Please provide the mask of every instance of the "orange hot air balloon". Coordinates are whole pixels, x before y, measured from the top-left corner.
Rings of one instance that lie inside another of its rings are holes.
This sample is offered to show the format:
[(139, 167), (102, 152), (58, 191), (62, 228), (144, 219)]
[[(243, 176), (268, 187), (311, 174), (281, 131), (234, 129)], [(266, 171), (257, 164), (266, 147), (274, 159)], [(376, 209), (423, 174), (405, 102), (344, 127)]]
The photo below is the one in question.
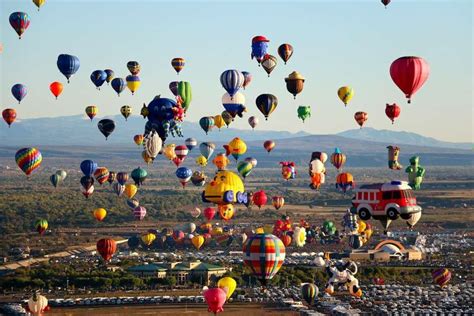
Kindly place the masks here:
[(286, 234), (285, 234), (280, 237), (280, 238), (282, 241), (285, 247), (287, 247), (291, 244), (292, 240), (291, 236)]
[(103, 220), (106, 216), (107, 215), (107, 211), (103, 208), (98, 208), (94, 210), (93, 214), (95, 218), (99, 221), (103, 221)]
[(117, 246), (116, 242), (112, 239), (108, 238), (103, 238), (98, 241), (96, 247), (97, 247), (97, 251), (102, 257), (106, 262), (110, 260), (116, 251), (117, 247)]
[(284, 206), (285, 202), (284, 197), (282, 196), (276, 196), (272, 197), (272, 203), (276, 210), (280, 210), (279, 209)]
[(273, 150), (276, 145), (274, 141), (270, 140), (266, 140), (268, 141), (265, 141), (263, 145), (264, 147), (267, 151), (269, 153)]
[(15, 109), (12, 109), (8, 108), (10, 109), (6, 109), (2, 112), (2, 116), (4, 120), (8, 125), (10, 127), (12, 123), (16, 120), (17, 114)]
[(368, 118), (368, 114), (365, 112), (360, 111), (355, 113), (354, 118), (359, 125), (361, 129), (365, 123), (366, 122)]
[(141, 134), (136, 135), (134, 137), (134, 141), (138, 146), (142, 145), (144, 140), (144, 136)]
[(63, 84), (59, 82), (56, 81), (56, 82), (51, 83), (49, 87), (51, 92), (55, 97), (57, 99), (60, 94), (62, 93), (63, 89)]
[(222, 219), (223, 219), (226, 221), (230, 220), (233, 217), (234, 213), (234, 206), (231, 204), (219, 204), (218, 207), (218, 211)]
[(109, 176), (109, 170), (105, 167), (98, 167), (94, 172), (94, 176), (99, 183), (101, 185), (107, 181)]
[(201, 235), (197, 235), (192, 238), (191, 241), (194, 247), (198, 250), (201, 248), (205, 241), (205, 238)]

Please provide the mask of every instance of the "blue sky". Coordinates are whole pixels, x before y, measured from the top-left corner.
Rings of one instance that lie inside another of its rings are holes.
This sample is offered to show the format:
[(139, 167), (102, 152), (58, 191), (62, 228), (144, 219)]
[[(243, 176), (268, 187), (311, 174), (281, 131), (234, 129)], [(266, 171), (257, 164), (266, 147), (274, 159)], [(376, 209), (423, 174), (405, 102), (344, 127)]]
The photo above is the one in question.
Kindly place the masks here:
[[(244, 119), (235, 121), (232, 126), (238, 128), (250, 128), (246, 120), (251, 114), (260, 117), (259, 129), (272, 130), (305, 131), (318, 134), (333, 133), (357, 127), (352, 114), (361, 110), (369, 113), (367, 125), (374, 128), (410, 131), (448, 141), (472, 141), (473, 100), (472, 65), (472, 1), (410, 1), (394, 0), (385, 11), (379, 0), (363, 1), (249, 1), (245, 2), (217, 1), (86, 1), (48, 0), (39, 13), (31, 0), (1, 0), (0, 5), (1, 26), (0, 35), (4, 50), (0, 57), (1, 108), (16, 107), (20, 119), (37, 117), (82, 114), (87, 105), (96, 104), (100, 110), (99, 116), (118, 114), (121, 105), (132, 105), (136, 116), (144, 102), (148, 103), (156, 95), (171, 97), (168, 87), (169, 81), (186, 80), (191, 82), (194, 96), (187, 119), (193, 122), (204, 116), (222, 113), (221, 97), (225, 92), (219, 81), (220, 72), (232, 68), (249, 71), (255, 76), (245, 93), (248, 111)], [(423, 56), (431, 66), (431, 75), (425, 85), (415, 96), (411, 105), (407, 105), (402, 92), (394, 85), (388, 73), (392, 60), (406, 55)], [(106, 84), (99, 92), (88, 78), (94, 69), (112, 68), (118, 76), (124, 77), (129, 74), (125, 64), (130, 60), (140, 61), (142, 86), (134, 97), (126, 89), (120, 98)], [(277, 47), (283, 43), (291, 43), (296, 51), (286, 66), (281, 60), (269, 78), (250, 56), (251, 37), (264, 34), (270, 41), (270, 53), (277, 56)], [(77, 55), (81, 61), (81, 67), (68, 86), (56, 66), (57, 56), (62, 53)], [(255, 98), (262, 93), (273, 93), (279, 98), (279, 105), (267, 122), (255, 107)], [(21, 41), (10, 27), (7, 16), (13, 11), (25, 11), (30, 15), (31, 24)], [(295, 100), (286, 90), (284, 78), (295, 69), (307, 78), (304, 90)], [(19, 106), (11, 95), (10, 88), (15, 82), (28, 85), (28, 96)], [(401, 115), (394, 126), (384, 114), (385, 104), (394, 102), (403, 107)], [(341, 85), (351, 85), (356, 93), (346, 109), (336, 95)], [(299, 105), (312, 105), (312, 117), (303, 124), (297, 117), (296, 110)], [(49, 91), (49, 84), (56, 80), (63, 82), (66, 87), (57, 102)], [(184, 57), (188, 63), (178, 77), (170, 65), (172, 57)]]

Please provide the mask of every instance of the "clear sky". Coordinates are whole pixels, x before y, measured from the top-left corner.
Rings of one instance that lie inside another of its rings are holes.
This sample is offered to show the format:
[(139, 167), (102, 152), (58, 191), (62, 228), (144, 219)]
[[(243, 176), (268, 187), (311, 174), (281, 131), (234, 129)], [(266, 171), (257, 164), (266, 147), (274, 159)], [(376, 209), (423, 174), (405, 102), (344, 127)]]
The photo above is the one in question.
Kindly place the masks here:
[[(222, 113), (221, 97), (225, 92), (219, 81), (220, 72), (232, 68), (249, 71), (254, 75), (253, 83), (244, 91), (249, 111), (244, 119), (235, 121), (232, 127), (248, 129), (247, 118), (251, 115), (259, 116), (261, 124), (256, 128), (296, 131), (302, 130), (317, 134), (333, 133), (357, 127), (352, 114), (360, 110), (369, 112), (367, 125), (373, 128), (409, 131), (449, 141), (473, 141), (472, 1), (412, 1), (394, 0), (385, 11), (379, 0), (353, 1), (208, 1), (114, 1), (48, 0), (39, 13), (31, 0), (0, 0), (0, 37), (5, 49), (0, 56), (1, 108), (16, 107), (20, 119), (25, 118), (82, 114), (87, 105), (96, 104), (100, 110), (99, 116), (117, 114), (122, 105), (132, 105), (137, 116), (144, 101), (148, 103), (156, 95), (172, 97), (167, 84), (175, 80), (191, 81), (193, 89), (193, 99), (187, 119), (193, 122), (204, 116)], [(414, 97), (411, 105), (407, 105), (403, 94), (390, 79), (389, 68), (392, 61), (405, 55), (423, 56), (430, 64), (431, 74), (425, 85)], [(111, 87), (104, 86), (99, 92), (88, 78), (93, 70), (111, 68), (121, 78), (129, 74), (125, 64), (130, 60), (140, 61), (142, 86), (134, 97), (127, 90), (118, 98)], [(269, 78), (250, 56), (251, 37), (264, 34), (270, 41), (270, 53), (277, 56), (277, 47), (284, 42), (294, 45), (294, 54), (286, 66), (281, 60)], [(68, 86), (56, 66), (57, 56), (63, 52), (79, 56), (81, 67)], [(255, 98), (262, 93), (273, 93), (279, 98), (279, 105), (267, 122), (255, 107)], [(31, 25), (20, 41), (9, 24), (8, 16), (15, 11), (25, 11), (30, 15)], [(295, 101), (286, 90), (284, 79), (294, 69), (306, 77), (305, 88)], [(356, 95), (346, 109), (338, 99), (336, 91), (341, 85), (352, 85)], [(402, 106), (401, 116), (394, 126), (384, 114), (385, 104), (394, 102)], [(27, 84), (29, 93), (20, 106), (11, 95), (10, 88), (16, 83)], [(298, 105), (312, 105), (312, 118), (303, 124), (297, 117), (296, 110)], [(57, 102), (49, 91), (49, 84), (56, 80), (63, 82), (66, 87)], [(185, 57), (186, 68), (177, 76), (170, 64), (172, 57)]]

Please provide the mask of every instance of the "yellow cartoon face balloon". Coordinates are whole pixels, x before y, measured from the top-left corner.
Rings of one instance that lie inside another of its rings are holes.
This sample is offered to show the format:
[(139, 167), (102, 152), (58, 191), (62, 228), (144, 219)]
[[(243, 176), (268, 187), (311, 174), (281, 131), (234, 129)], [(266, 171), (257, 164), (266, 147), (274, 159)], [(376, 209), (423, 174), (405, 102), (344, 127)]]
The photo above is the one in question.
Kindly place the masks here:
[(223, 219), (227, 221), (231, 219), (233, 217), (234, 213), (234, 208), (233, 204), (222, 204), (218, 206), (218, 210), (221, 217)]
[(223, 153), (219, 153), (213, 160), (213, 164), (219, 169), (217, 170), (225, 170), (228, 164), (229, 164), (229, 160), (227, 156)]
[(202, 196), (204, 202), (210, 202), (218, 204), (226, 204), (233, 203), (237, 202), (237, 195), (245, 192), (244, 185), (242, 181), (239, 176), (234, 173), (226, 170), (222, 170), (217, 172), (213, 180), (207, 184), (203, 193)]

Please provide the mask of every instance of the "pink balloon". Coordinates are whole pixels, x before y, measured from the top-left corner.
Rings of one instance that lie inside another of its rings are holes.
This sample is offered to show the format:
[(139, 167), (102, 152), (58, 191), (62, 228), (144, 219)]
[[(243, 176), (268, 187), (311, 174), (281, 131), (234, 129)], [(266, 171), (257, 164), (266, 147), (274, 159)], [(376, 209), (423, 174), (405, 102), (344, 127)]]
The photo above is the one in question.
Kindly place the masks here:
[(203, 294), (206, 301), (208, 305), (208, 311), (213, 313), (216, 314), (224, 311), (223, 306), (226, 300), (226, 293), (223, 289), (219, 288), (211, 288), (206, 290)]

